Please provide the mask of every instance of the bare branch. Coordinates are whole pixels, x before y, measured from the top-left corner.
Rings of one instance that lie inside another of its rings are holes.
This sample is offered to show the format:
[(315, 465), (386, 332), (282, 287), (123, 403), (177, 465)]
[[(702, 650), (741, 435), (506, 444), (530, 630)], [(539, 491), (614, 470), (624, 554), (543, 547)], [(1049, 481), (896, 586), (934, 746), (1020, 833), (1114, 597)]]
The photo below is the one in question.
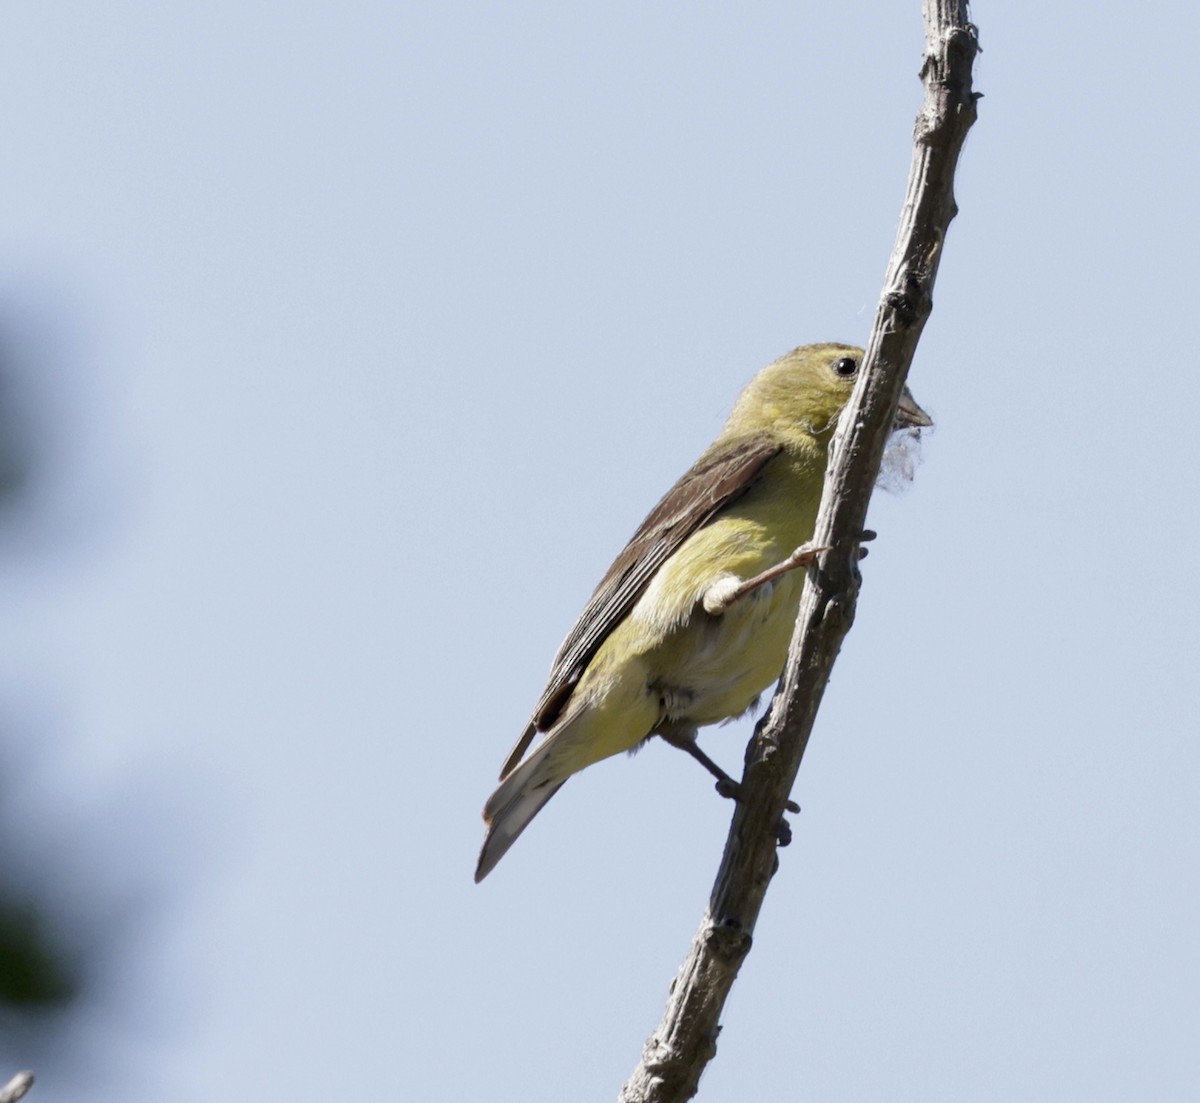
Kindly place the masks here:
[(7, 1084), (0, 1088), (0, 1103), (16, 1103), (24, 1097), (34, 1083), (34, 1077), (32, 1073), (27, 1071), (22, 1071), (13, 1076)]
[(965, 0), (923, 0), (927, 44), (921, 74), (926, 94), (915, 125), (913, 158), (901, 222), (858, 384), (836, 432), (813, 544), (831, 548), (809, 571), (787, 665), (771, 707), (749, 744), (741, 791), (709, 906), (671, 991), (663, 1021), (645, 1044), (642, 1060), (620, 1094), (619, 1103), (676, 1103), (693, 1097), (706, 1064), (715, 1055), (721, 1010), (747, 952), (769, 882), (779, 864), (776, 849), (779, 821), (796, 777), (832, 666), (853, 620), (860, 583), (858, 551), (870, 496), (879, 472), (882, 454), (922, 328), (932, 308), (932, 290), (947, 229), (956, 212), (952, 183), (961, 148), (977, 111), (971, 71), (978, 45)]

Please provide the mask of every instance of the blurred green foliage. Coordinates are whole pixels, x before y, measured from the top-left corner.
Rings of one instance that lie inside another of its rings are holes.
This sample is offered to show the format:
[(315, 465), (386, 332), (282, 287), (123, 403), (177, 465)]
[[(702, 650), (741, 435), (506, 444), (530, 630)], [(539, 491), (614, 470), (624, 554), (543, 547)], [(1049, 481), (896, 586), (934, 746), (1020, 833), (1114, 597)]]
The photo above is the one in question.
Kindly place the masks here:
[(51, 936), (44, 914), (32, 903), (9, 900), (0, 892), (0, 1002), (12, 1009), (50, 1009), (68, 1004), (80, 993), (80, 980)]

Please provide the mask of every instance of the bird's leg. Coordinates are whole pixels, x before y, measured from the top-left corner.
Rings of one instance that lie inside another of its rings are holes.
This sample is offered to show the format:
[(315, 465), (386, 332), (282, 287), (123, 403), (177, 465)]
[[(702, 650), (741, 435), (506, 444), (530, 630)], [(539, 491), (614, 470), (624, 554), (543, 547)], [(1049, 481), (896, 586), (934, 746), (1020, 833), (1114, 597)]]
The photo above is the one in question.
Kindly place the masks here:
[[(705, 768), (716, 780), (716, 791), (722, 796), (736, 801), (741, 799), (741, 786), (704, 752), (699, 747), (696, 741), (696, 728), (688, 726), (667, 724), (658, 729), (656, 733), (670, 745), (687, 753)], [(788, 800), (785, 805), (786, 810), (795, 813), (800, 813), (800, 807), (796, 802)]]
[(703, 597), (704, 610), (713, 616), (722, 614), (737, 601), (793, 569), (811, 564), (820, 553), (831, 550), (828, 546), (816, 546), (810, 543), (805, 543), (776, 565), (748, 579), (739, 581), (729, 576), (710, 587)]

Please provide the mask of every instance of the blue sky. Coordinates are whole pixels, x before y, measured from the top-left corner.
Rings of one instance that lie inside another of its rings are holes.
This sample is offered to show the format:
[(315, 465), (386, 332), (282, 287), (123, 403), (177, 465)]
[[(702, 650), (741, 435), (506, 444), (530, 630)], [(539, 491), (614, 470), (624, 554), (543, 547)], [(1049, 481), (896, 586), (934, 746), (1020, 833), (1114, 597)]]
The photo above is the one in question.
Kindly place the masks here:
[[(38, 1031), (4, 1030), (0, 1071), (34, 1064), (46, 1099), (201, 1100), (219, 1084), (249, 1098), (609, 1099), (634, 1065), (704, 908), (731, 812), (694, 767), (658, 745), (573, 778), (483, 886), (471, 884), (483, 802), (572, 618), (640, 518), (716, 433), (737, 392), (757, 369), (799, 342), (866, 339), (903, 197), (923, 38), (916, 2), (871, 12), (826, 5), (147, 4), (27, 5), (7, 16), (1, 64), (0, 318), (12, 358), (10, 394), (34, 445), (28, 493), (0, 517), (4, 860), (100, 963), (77, 1010)], [(700, 1098), (951, 1100), (1190, 1098), (1200, 1090), (1196, 873), (1200, 616), (1194, 442), (1200, 383), (1181, 344), (1196, 297), (1196, 72), (1163, 44), (1197, 38), (1197, 12), (1165, 3), (1119, 10), (978, 4), (980, 119), (966, 146), (936, 300), (909, 382), (938, 422), (909, 490), (875, 497), (863, 595), (794, 794), (802, 805)], [(713, 756), (736, 765), (751, 728), (744, 722), (706, 734)]]

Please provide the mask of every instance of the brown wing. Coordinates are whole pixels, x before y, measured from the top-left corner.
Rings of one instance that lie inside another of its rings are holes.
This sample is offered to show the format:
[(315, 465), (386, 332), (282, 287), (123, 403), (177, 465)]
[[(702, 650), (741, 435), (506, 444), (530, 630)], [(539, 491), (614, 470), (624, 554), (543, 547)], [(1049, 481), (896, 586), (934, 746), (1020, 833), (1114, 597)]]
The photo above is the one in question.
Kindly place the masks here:
[(747, 491), (765, 464), (780, 451), (780, 446), (770, 439), (746, 439), (717, 443), (672, 487), (644, 521), (611, 566), (558, 651), (546, 686), (528, 725), (502, 767), (501, 780), (509, 774), (521, 760), (537, 732), (548, 730), (561, 714), (583, 672), (610, 633), (631, 610), (661, 565), (690, 535), (709, 522), (717, 512)]

